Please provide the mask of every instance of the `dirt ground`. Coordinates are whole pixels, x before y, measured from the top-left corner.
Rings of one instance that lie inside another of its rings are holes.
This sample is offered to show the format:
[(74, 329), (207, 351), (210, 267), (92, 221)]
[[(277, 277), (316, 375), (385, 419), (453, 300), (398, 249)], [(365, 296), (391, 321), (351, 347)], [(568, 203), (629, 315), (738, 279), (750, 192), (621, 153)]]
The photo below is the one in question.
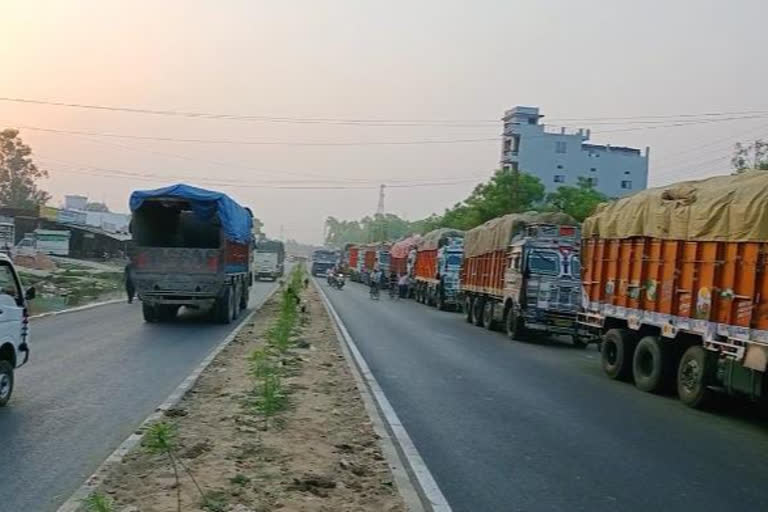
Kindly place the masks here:
[[(254, 383), (248, 373), (248, 356), (265, 342), (264, 333), (278, 315), (277, 295), (265, 305), (205, 372), (177, 408), (166, 413), (166, 419), (176, 425), (179, 438), (179, 458), (191, 471), (209, 500), (203, 509), (201, 496), (188, 476), (182, 476), (181, 492), (184, 512), (202, 510), (247, 512), (286, 511), (316, 511), (320, 512), (365, 511), (401, 512), (405, 508), (368, 417), (353, 378), (340, 351), (334, 331), (317, 291), (312, 286), (302, 294), (307, 311), (297, 345), (282, 357), (285, 373), (284, 385), (288, 392), (288, 406), (264, 427), (264, 419), (243, 406)], [(104, 482), (101, 491), (115, 499), (117, 511), (172, 512), (177, 510), (175, 481), (172, 467), (166, 458), (137, 448)]]

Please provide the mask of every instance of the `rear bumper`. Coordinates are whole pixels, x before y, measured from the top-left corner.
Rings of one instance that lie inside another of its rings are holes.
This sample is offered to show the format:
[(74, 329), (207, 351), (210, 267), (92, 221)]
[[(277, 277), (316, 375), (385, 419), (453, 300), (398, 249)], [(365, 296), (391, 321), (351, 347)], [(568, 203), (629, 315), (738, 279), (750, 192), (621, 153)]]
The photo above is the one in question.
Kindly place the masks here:
[(195, 293), (152, 292), (138, 293), (139, 299), (144, 303), (151, 305), (179, 305), (192, 306), (204, 308), (212, 306), (218, 295)]

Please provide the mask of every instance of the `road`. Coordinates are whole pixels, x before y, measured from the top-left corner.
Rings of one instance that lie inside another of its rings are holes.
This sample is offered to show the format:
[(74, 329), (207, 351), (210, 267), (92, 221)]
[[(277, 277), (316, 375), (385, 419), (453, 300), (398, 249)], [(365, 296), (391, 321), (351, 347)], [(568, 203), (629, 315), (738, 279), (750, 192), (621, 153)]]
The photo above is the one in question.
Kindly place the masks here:
[(598, 351), (591, 347), (584, 351), (561, 342), (521, 343), (465, 323), (461, 315), (436, 310), (410, 301), (391, 302), (383, 294), (380, 302), (370, 301), (363, 286), (352, 283), (341, 292), (323, 287), (455, 512), (542, 511), (768, 510), (768, 424), (753, 407), (731, 401), (713, 413), (688, 409), (673, 398), (641, 393), (631, 385), (606, 379), (600, 368)]
[[(143, 322), (140, 303), (105, 306), (32, 321), (31, 361), (18, 371), (14, 395), (9, 405), (0, 410), (0, 512), (53, 512), (100, 464), (176, 387), (235, 326), (211, 324), (189, 313), (170, 324), (147, 324)], [(277, 284), (261, 282), (252, 287), (251, 305), (263, 297)]]

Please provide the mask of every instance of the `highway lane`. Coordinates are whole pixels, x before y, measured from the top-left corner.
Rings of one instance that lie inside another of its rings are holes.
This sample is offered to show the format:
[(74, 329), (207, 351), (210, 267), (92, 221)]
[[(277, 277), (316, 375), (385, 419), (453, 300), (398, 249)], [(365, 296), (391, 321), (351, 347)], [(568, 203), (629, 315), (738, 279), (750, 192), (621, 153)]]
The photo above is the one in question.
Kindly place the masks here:
[[(18, 371), (14, 395), (9, 405), (0, 410), (0, 512), (43, 512), (55, 510), (98, 466), (176, 387), (235, 326), (211, 324), (191, 314), (183, 314), (176, 322), (165, 324), (145, 324), (142, 318), (141, 305), (122, 303), (32, 321), (31, 361)], [(277, 283), (259, 282), (252, 288), (251, 304), (264, 297)]]
[(380, 301), (370, 301), (364, 287), (351, 282), (343, 291), (324, 288), (455, 512), (545, 511), (768, 510), (768, 425), (755, 408), (731, 400), (714, 412), (691, 411), (673, 398), (642, 393), (629, 384), (608, 380), (600, 369), (598, 352), (592, 347), (584, 351), (562, 343), (523, 343), (509, 341), (505, 336), (467, 324), (461, 315), (439, 311), (410, 301), (391, 302), (383, 294)]

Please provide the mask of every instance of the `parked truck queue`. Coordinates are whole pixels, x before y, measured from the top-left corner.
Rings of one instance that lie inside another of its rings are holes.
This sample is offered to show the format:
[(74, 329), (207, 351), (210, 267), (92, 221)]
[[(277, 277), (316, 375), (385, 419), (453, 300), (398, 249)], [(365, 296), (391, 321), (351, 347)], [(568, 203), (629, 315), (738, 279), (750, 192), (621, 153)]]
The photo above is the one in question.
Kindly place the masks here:
[(397, 277), (408, 276), (408, 296), (428, 305), (460, 312), (469, 322), (486, 329), (504, 331), (511, 339), (533, 341), (543, 336), (569, 337), (577, 348), (597, 343), (603, 372), (611, 379), (631, 381), (641, 391), (656, 393), (675, 391), (685, 405), (703, 408), (718, 391), (755, 400), (766, 398), (768, 388), (768, 251), (768, 172), (748, 172), (733, 176), (722, 176), (647, 190), (600, 206), (582, 225), (563, 213), (529, 212), (496, 218), (466, 232), (442, 229), (423, 235), (411, 235), (389, 244), (346, 245), (341, 259), (353, 278), (365, 283), (364, 274), (378, 262), (377, 251), (388, 248), (388, 270)]

